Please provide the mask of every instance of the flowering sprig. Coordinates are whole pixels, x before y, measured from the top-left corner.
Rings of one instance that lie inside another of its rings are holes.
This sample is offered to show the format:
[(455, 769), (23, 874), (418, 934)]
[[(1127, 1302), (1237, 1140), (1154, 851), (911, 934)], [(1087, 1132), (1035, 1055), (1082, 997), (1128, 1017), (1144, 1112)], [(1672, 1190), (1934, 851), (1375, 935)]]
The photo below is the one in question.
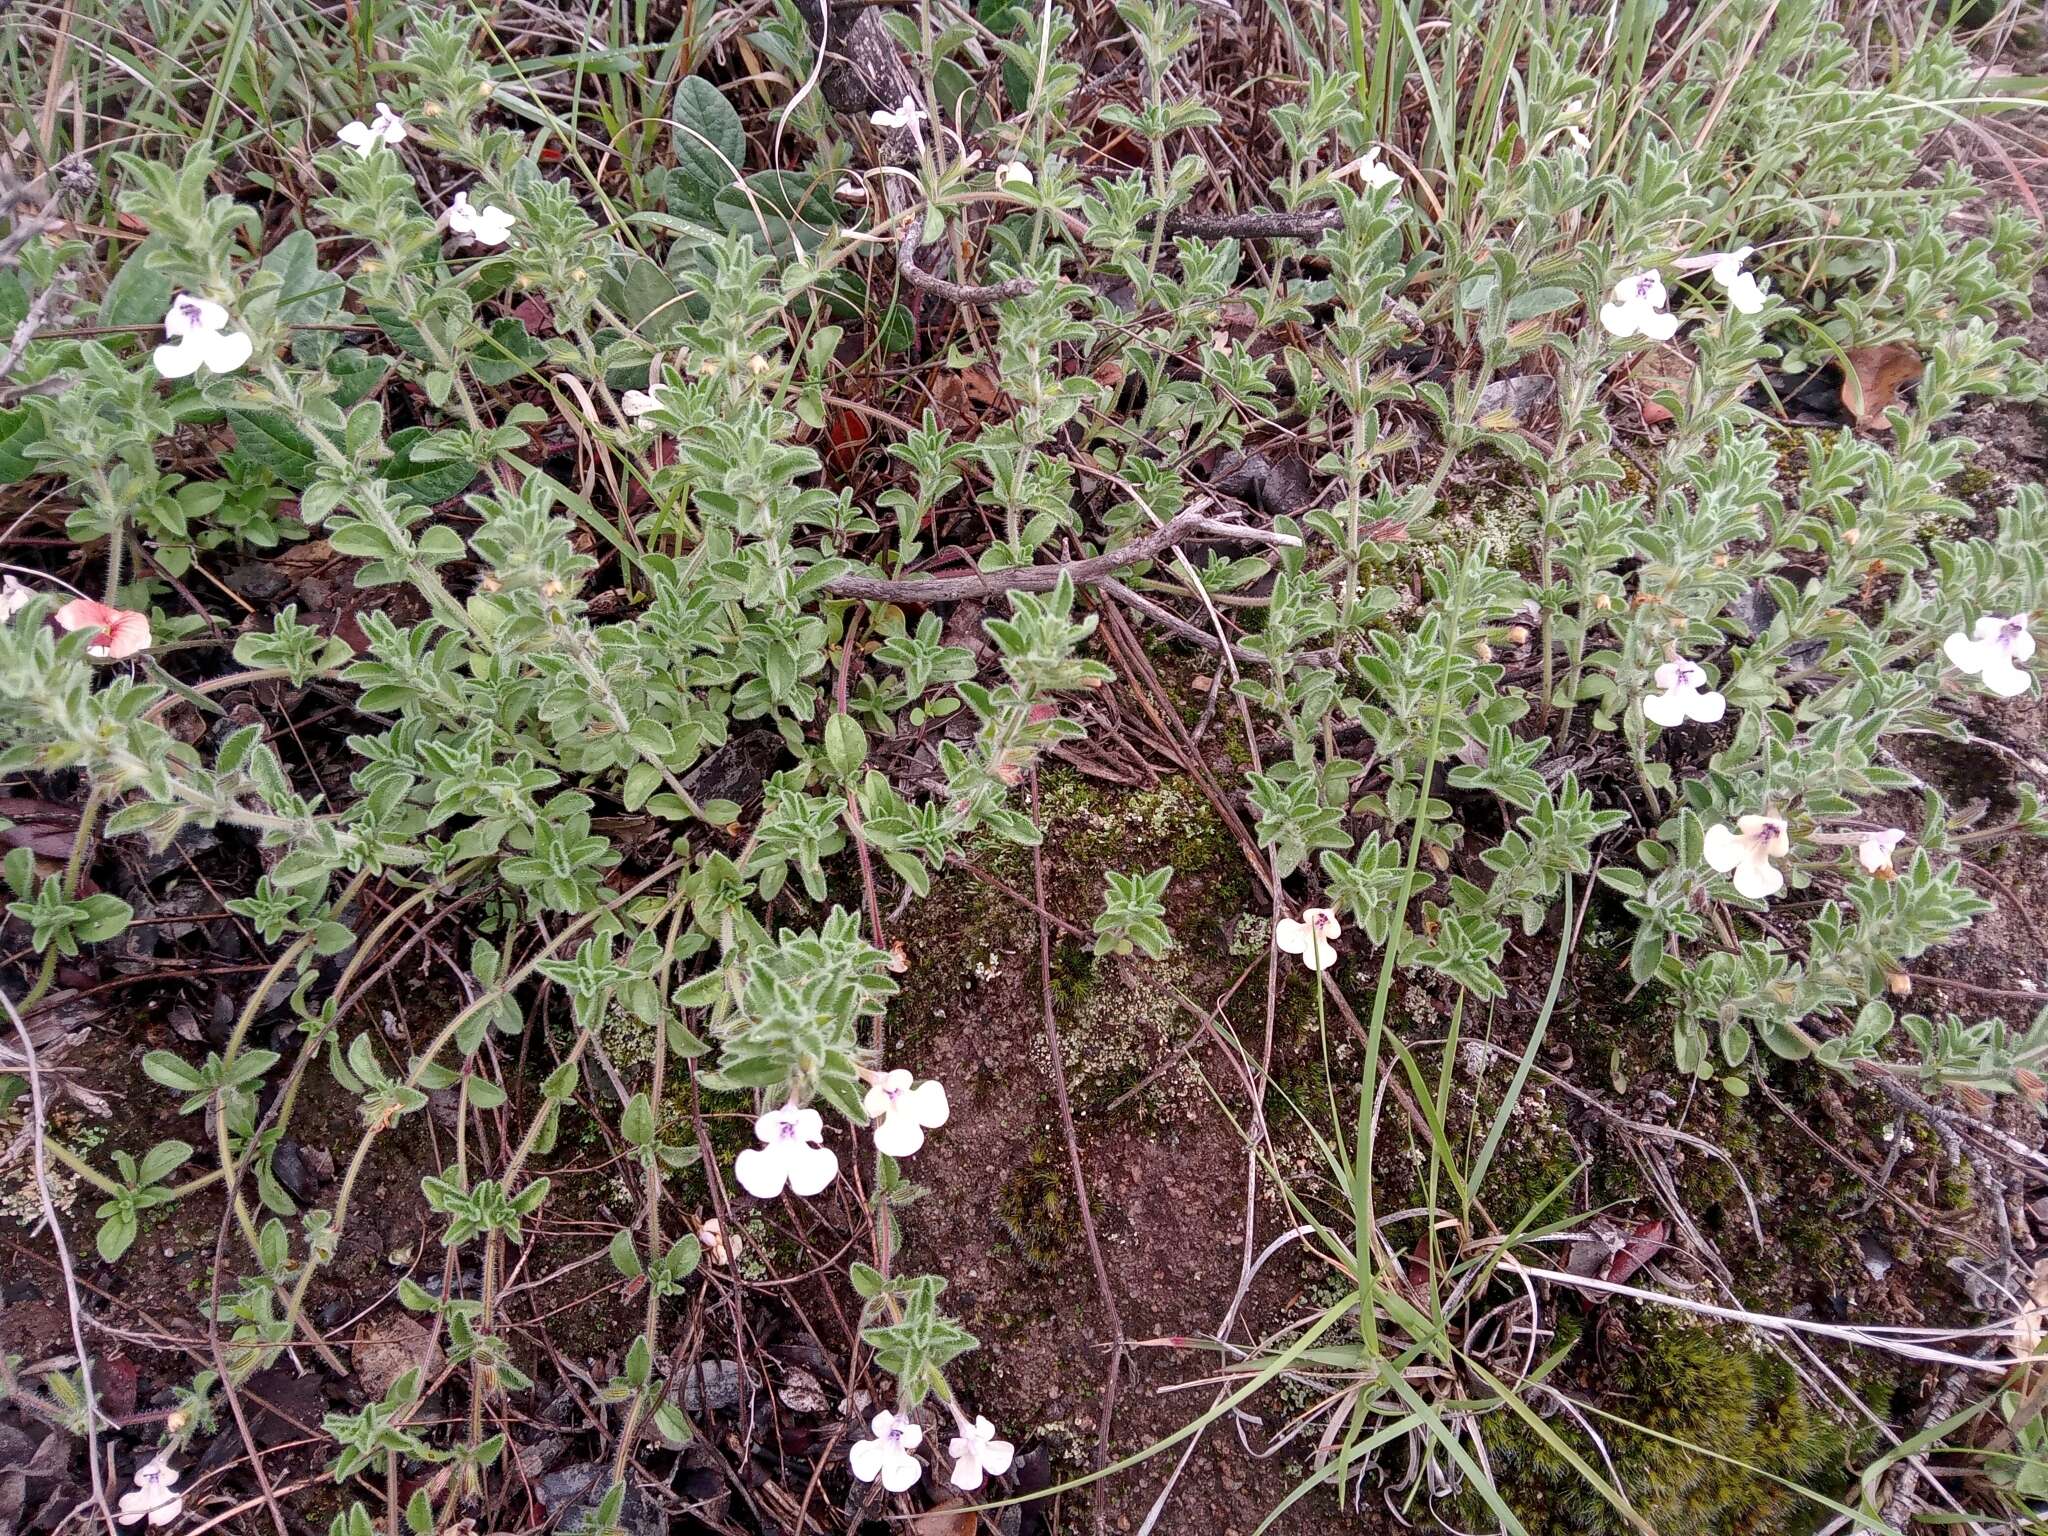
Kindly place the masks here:
[(369, 123), (354, 119), (337, 131), (338, 141), (366, 158), (380, 146), (395, 146), (406, 139), (408, 131), (405, 121), (384, 102), (378, 101)]
[(58, 607), (53, 616), (59, 626), (69, 632), (86, 631), (93, 635), (87, 646), (87, 654), (100, 659), (124, 659), (148, 649), (153, 641), (148, 615), (137, 611), (121, 609), (87, 598), (76, 598)]
[(253, 341), (246, 332), (229, 330), (230, 316), (224, 305), (187, 293), (178, 293), (164, 317), (163, 328), (169, 340), (155, 349), (152, 360), (159, 375), (174, 379), (188, 377), (203, 366), (218, 375), (241, 369), (253, 353)]
[(1881, 879), (1895, 879), (1894, 852), (1907, 835), (1902, 829), (1892, 828), (1865, 835), (1858, 843), (1856, 853), (1858, 863), (1866, 872)]
[(950, 1112), (945, 1088), (936, 1079), (914, 1084), (913, 1073), (902, 1068), (872, 1075), (862, 1107), (873, 1122), (875, 1145), (882, 1152), (897, 1159), (912, 1156), (924, 1146), (926, 1131), (945, 1125)]
[(1688, 276), (1706, 271), (1725, 292), (1731, 307), (1738, 312), (1752, 315), (1760, 312), (1767, 302), (1768, 293), (1744, 266), (1755, 253), (1754, 246), (1745, 245), (1734, 249), (1678, 259), (1673, 264), (1676, 270)]
[(1722, 824), (1713, 825), (1705, 834), (1703, 852), (1709, 867), (1728, 876), (1738, 893), (1753, 900), (1763, 900), (1783, 890), (1785, 878), (1772, 861), (1785, 856), (1790, 849), (1786, 822), (1780, 818), (1757, 814), (1739, 816), (1735, 831)]
[(1275, 925), (1274, 942), (1282, 952), (1299, 956), (1306, 968), (1320, 973), (1335, 963), (1337, 956), (1335, 945), (1343, 932), (1334, 909), (1312, 907), (1304, 909), (1301, 919), (1282, 918)]
[(849, 1449), (849, 1466), (855, 1477), (864, 1482), (879, 1482), (888, 1492), (901, 1493), (916, 1485), (922, 1474), (922, 1465), (914, 1453), (923, 1442), (923, 1429), (908, 1415), (882, 1410), (870, 1422), (871, 1437), (857, 1442)]
[(2032, 677), (2021, 668), (2034, 654), (2036, 644), (2030, 632), (2030, 614), (2018, 613), (2003, 617), (1987, 614), (1980, 617), (1969, 634), (1958, 632), (1948, 636), (1942, 649), (1950, 662), (1962, 673), (1979, 677), (1990, 693), (2005, 699), (2027, 692)]
[(134, 1488), (119, 1498), (117, 1518), (122, 1525), (133, 1525), (146, 1521), (151, 1527), (168, 1526), (183, 1512), (183, 1497), (173, 1489), (180, 1476), (177, 1470), (169, 1466), (164, 1454), (160, 1453), (136, 1468)]
[(1611, 335), (1623, 339), (1639, 336), (1659, 342), (1669, 340), (1677, 331), (1678, 319), (1666, 309), (1667, 293), (1659, 273), (1649, 270), (1626, 277), (1614, 286), (1611, 300), (1599, 309), (1599, 322)]
[(735, 1161), (735, 1175), (746, 1192), (760, 1199), (777, 1199), (785, 1189), (805, 1199), (822, 1192), (838, 1176), (838, 1156), (823, 1144), (823, 1121), (818, 1111), (792, 1102), (782, 1108), (764, 1113), (755, 1120), (755, 1133), (762, 1146), (741, 1151)]
[(1013, 1443), (998, 1437), (996, 1427), (986, 1416), (978, 1415), (969, 1420), (957, 1404), (950, 1404), (960, 1433), (949, 1440), (948, 1453), (954, 1464), (948, 1480), (956, 1488), (969, 1492), (981, 1489), (986, 1478), (1004, 1476), (1013, 1464), (1015, 1449)]
[(1707, 676), (1698, 665), (1682, 659), (1674, 659), (1659, 666), (1654, 673), (1654, 684), (1661, 692), (1645, 695), (1641, 702), (1642, 712), (1647, 719), (1664, 728), (1675, 728), (1687, 722), (1714, 723), (1724, 717), (1726, 706), (1725, 697), (1717, 691), (1700, 689)]
[(517, 221), (514, 215), (500, 207), (487, 203), (481, 208), (471, 205), (467, 191), (457, 191), (446, 216), (449, 229), (483, 245), (496, 246), (506, 243)]

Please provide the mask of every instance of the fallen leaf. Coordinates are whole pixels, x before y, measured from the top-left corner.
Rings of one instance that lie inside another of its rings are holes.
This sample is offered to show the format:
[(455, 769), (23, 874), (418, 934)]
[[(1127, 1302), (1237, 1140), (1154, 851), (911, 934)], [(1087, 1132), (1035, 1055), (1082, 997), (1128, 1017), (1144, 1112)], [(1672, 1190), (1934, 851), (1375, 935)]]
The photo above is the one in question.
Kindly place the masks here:
[(1611, 1283), (1623, 1284), (1664, 1246), (1667, 1233), (1666, 1223), (1660, 1218), (1636, 1222), (1621, 1246), (1613, 1255), (1602, 1278)]
[(1682, 394), (1690, 381), (1693, 371), (1693, 360), (1686, 353), (1671, 345), (1657, 345), (1643, 353), (1631, 372), (1630, 381), (1636, 392), (1639, 413), (1645, 426), (1659, 425), (1673, 420), (1673, 412), (1654, 397), (1665, 391)]
[(840, 407), (829, 411), (826, 420), (826, 434), (830, 444), (827, 457), (832, 466), (843, 473), (853, 468), (859, 461), (865, 447), (872, 435), (872, 428), (864, 413)]
[(424, 1378), (431, 1375), (440, 1355), (434, 1335), (418, 1322), (401, 1312), (370, 1323), (352, 1350), (351, 1359), (357, 1376), (368, 1395), (381, 1398), (404, 1373), (417, 1367)]
[(777, 1395), (782, 1404), (797, 1413), (820, 1415), (830, 1411), (830, 1401), (813, 1374), (800, 1368), (792, 1368), (785, 1374), (784, 1383)]
[(1844, 356), (1846, 361), (1841, 394), (1842, 403), (1861, 430), (1886, 430), (1885, 411), (1899, 401), (1900, 391), (1921, 378), (1925, 367), (1916, 349), (1904, 343), (1885, 343), (1878, 346), (1846, 349)]
[(1480, 426), (1488, 430), (1503, 431), (1529, 423), (1554, 397), (1556, 389), (1553, 379), (1538, 373), (1529, 373), (1496, 380), (1482, 389), (1476, 403)]
[(949, 1499), (911, 1517), (906, 1526), (914, 1536), (973, 1536), (978, 1526), (978, 1513), (958, 1499)]

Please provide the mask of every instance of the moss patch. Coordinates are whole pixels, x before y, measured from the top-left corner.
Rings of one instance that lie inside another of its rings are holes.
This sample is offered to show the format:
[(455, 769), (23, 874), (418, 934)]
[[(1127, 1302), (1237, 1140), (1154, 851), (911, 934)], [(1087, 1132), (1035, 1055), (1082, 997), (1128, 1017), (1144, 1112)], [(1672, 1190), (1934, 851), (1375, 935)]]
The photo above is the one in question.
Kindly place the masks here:
[[(1590, 1367), (1591, 1340), (1579, 1338), (1566, 1371), (1577, 1365), (1600, 1378), (1586, 1419), (1597, 1426), (1606, 1456), (1565, 1413), (1546, 1415), (1546, 1427), (1589, 1467), (1611, 1470), (1619, 1488), (1651, 1528), (1675, 1536), (1791, 1536), (1814, 1528), (1823, 1509), (1784, 1483), (1833, 1496), (1841, 1490), (1852, 1431), (1806, 1399), (1791, 1368), (1781, 1358), (1750, 1347), (1734, 1332), (1698, 1327), (1667, 1314), (1637, 1313), (1622, 1328), (1602, 1326), (1598, 1367)], [(1566, 1457), (1518, 1416), (1503, 1411), (1489, 1418), (1485, 1435), (1499, 1493), (1533, 1536), (1622, 1536), (1634, 1528)], [(1466, 1495), (1472, 1520), (1487, 1519), (1480, 1499)]]

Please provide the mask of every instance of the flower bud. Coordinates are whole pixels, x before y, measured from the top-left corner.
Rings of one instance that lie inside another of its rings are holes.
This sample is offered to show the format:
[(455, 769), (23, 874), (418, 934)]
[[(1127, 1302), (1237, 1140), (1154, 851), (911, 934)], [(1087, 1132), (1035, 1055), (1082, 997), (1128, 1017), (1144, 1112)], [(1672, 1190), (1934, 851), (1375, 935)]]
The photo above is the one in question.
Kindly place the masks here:
[(1594, 594), (1593, 606), (1596, 611), (1609, 611), (1612, 607), (1612, 599), (1606, 592)]
[(1506, 638), (1509, 643), (1516, 646), (1527, 644), (1530, 639), (1530, 631), (1526, 626), (1520, 625), (1510, 626), (1506, 633)]
[(1890, 972), (1886, 979), (1888, 990), (1894, 995), (1902, 997), (1910, 995), (1912, 991), (1912, 978), (1905, 972)]
[(1852, 527), (1844, 530), (1842, 536), (1845, 546), (1852, 549), (1860, 545), (1860, 530)]

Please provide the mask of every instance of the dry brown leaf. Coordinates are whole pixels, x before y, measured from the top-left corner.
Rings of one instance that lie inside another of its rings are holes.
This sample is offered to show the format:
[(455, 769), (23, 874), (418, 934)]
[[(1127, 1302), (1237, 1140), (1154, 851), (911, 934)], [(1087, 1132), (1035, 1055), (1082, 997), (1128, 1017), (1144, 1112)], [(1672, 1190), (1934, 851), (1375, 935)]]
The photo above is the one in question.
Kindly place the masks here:
[(367, 1394), (381, 1398), (405, 1371), (419, 1368), (423, 1380), (432, 1373), (440, 1355), (436, 1339), (423, 1325), (403, 1313), (397, 1313), (370, 1323), (351, 1352), (351, 1362)]
[(906, 1528), (915, 1536), (974, 1536), (978, 1525), (978, 1515), (973, 1508), (964, 1505), (962, 1501), (950, 1498), (944, 1502), (911, 1517)]
[(1920, 379), (1925, 368), (1916, 349), (1904, 343), (1886, 343), (1877, 346), (1845, 349), (1846, 364), (1841, 393), (1842, 404), (1861, 430), (1885, 430), (1885, 411), (1898, 402), (1901, 390)]
[(1673, 420), (1673, 413), (1653, 397), (1666, 390), (1683, 395), (1695, 368), (1691, 356), (1678, 348), (1667, 344), (1660, 344), (1643, 353), (1631, 373), (1631, 382), (1636, 388), (1639, 413), (1645, 426), (1659, 425)]

